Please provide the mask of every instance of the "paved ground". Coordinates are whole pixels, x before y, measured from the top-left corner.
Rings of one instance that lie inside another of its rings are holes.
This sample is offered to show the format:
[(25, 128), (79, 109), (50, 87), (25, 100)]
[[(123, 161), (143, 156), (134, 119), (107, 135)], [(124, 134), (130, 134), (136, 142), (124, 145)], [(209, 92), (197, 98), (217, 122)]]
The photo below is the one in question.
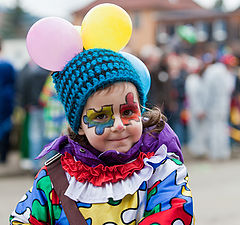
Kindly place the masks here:
[[(240, 193), (240, 148), (235, 150), (235, 152), (231, 160), (223, 162), (211, 162), (207, 160), (194, 160), (187, 154), (185, 154), (185, 162), (188, 168), (190, 180), (190, 186), (192, 190), (195, 204), (196, 225), (240, 225), (240, 215), (239, 211)], [(6, 166), (0, 165), (0, 186), (1, 190), (0, 195), (0, 225), (8, 225), (8, 216), (14, 208), (16, 204), (29, 187), (31, 187), (34, 176), (20, 169), (19, 164), (19, 155), (15, 152), (11, 152), (9, 162)]]
[(239, 205), (240, 199), (240, 177), (239, 173), (240, 169), (240, 159), (235, 159), (230, 161), (220, 163), (202, 162), (186, 163), (188, 167), (189, 174), (190, 180), (190, 185), (194, 199), (196, 222), (197, 225), (239, 225), (240, 223)]

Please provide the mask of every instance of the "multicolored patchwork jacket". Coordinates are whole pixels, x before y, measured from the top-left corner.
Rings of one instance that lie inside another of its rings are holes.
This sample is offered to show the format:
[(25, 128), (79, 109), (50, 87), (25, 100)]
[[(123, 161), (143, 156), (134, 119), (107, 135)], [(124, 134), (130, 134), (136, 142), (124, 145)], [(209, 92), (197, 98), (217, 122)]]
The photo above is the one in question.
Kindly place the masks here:
[[(70, 154), (66, 152), (61, 158), (61, 162), (62, 166), (65, 171), (69, 184), (65, 194), (76, 202), (88, 225), (98, 225), (102, 224), (107, 225), (120, 225), (125, 224), (132, 225), (136, 224), (143, 225), (157, 224), (166, 225), (189, 225), (194, 224), (193, 209), (193, 203), (190, 189), (188, 185), (188, 176), (186, 168), (181, 161), (177, 160), (174, 154), (168, 153), (166, 145), (162, 145), (156, 152), (148, 153), (141, 152), (136, 159), (123, 165), (107, 166), (99, 165), (95, 167), (90, 167), (80, 161), (78, 161)], [(43, 167), (37, 175), (34, 181), (33, 186), (22, 198), (9, 218), (12, 225), (17, 224), (51, 225), (55, 224), (62, 225), (68, 225), (69, 223), (64, 212), (60, 201), (53, 187), (46, 167)]]

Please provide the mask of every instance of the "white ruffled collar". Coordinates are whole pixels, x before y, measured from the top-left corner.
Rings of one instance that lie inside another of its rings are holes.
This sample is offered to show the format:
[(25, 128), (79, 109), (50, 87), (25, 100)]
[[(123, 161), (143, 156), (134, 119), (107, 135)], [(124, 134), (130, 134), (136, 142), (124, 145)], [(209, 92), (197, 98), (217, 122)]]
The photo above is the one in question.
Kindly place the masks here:
[(88, 182), (81, 183), (76, 180), (75, 177), (71, 177), (66, 171), (67, 178), (69, 182), (69, 186), (64, 194), (73, 200), (91, 204), (94, 203), (104, 203), (108, 202), (109, 198), (111, 198), (116, 201), (121, 199), (125, 197), (126, 195), (130, 194), (134, 194), (139, 188), (144, 181), (148, 181), (151, 178), (155, 168), (161, 165), (161, 162), (166, 159), (167, 155), (167, 147), (163, 144), (150, 159), (146, 158), (143, 159), (145, 166), (140, 171), (134, 172), (132, 176), (126, 178), (115, 183), (110, 183), (112, 182), (107, 183), (103, 186), (99, 187), (100, 186), (94, 186), (92, 183)]

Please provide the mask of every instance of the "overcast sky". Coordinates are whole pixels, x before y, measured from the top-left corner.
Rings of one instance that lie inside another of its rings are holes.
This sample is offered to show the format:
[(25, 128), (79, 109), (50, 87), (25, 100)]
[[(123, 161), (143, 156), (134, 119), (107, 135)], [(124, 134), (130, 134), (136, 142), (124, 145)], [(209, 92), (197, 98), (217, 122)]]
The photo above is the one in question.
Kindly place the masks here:
[[(93, 0), (19, 0), (22, 7), (27, 11), (31, 13), (41, 17), (50, 16), (59, 16), (65, 18), (69, 18), (71, 12), (82, 7), (90, 2), (95, 1)], [(224, 2), (227, 9), (231, 10), (235, 9), (240, 6), (240, 0), (225, 0)], [(200, 4), (201, 6), (206, 7), (211, 7), (214, 3), (217, 0), (193, 0), (196, 2)], [(0, 0), (0, 6), (13, 7), (15, 3), (18, 0)], [(180, 0), (174, 0), (177, 1), (182, 1)]]

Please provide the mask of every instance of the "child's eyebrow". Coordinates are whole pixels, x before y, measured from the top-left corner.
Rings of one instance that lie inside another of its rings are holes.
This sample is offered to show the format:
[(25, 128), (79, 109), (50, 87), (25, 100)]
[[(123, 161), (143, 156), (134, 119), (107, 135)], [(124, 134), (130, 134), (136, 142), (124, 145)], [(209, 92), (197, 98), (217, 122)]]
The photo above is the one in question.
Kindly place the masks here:
[(99, 113), (104, 112), (108, 111), (106, 112), (111, 111), (112, 112), (113, 111), (112, 107), (114, 106), (112, 105), (105, 105), (101, 106), (99, 110), (93, 107), (91, 107), (86, 110), (86, 114), (90, 113), (88, 112), (94, 113)]
[(121, 110), (122, 109), (126, 107), (129, 107), (138, 108), (138, 103), (136, 102), (134, 102), (134, 96), (132, 92), (129, 92), (125, 97), (125, 103), (120, 105)]

